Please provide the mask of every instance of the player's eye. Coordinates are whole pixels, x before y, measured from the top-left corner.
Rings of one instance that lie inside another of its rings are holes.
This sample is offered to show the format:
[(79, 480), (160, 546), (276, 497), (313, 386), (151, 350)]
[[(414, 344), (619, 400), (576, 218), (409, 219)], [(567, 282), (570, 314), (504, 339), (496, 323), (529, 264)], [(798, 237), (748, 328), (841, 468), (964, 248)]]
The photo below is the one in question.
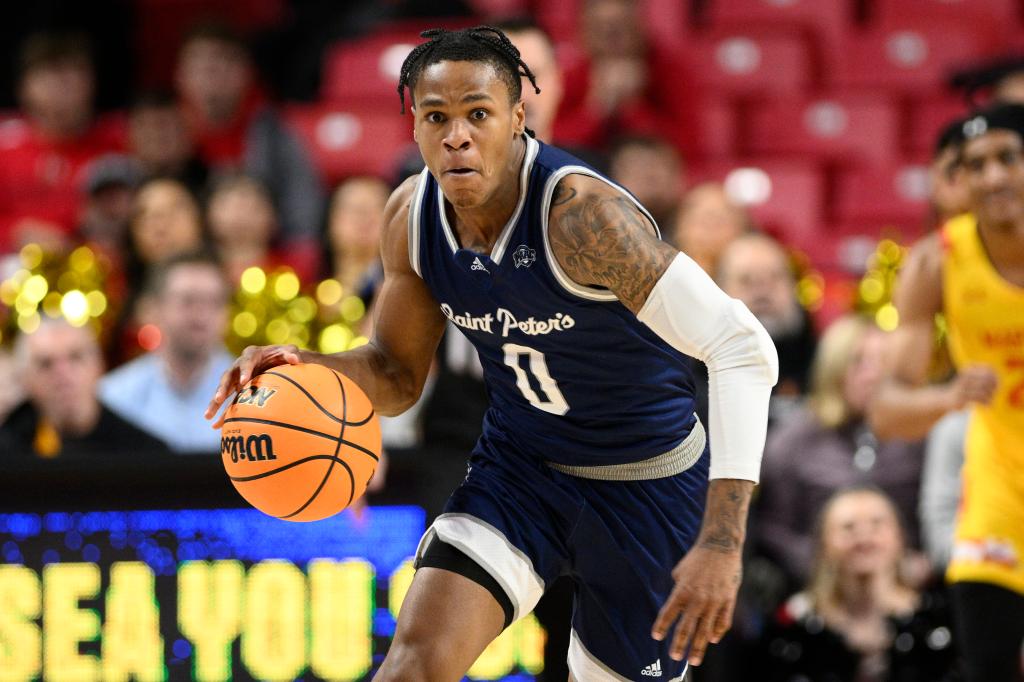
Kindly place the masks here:
[(1017, 164), (1021, 157), (1021, 153), (1016, 150), (1006, 150), (1001, 152), (999, 156), (1001, 163), (1008, 166)]
[(444, 118), (440, 112), (429, 112), (425, 117), (427, 122), (436, 124), (443, 122)]
[(484, 109), (476, 109), (471, 112), (470, 117), (474, 120), (481, 121), (487, 118), (488, 112)]

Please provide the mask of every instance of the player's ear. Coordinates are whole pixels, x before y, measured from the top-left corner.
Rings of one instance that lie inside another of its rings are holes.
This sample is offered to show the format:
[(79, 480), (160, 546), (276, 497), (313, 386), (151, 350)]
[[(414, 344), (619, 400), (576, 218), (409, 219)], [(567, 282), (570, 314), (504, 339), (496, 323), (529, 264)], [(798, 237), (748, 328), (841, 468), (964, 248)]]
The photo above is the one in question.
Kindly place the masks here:
[(515, 135), (518, 136), (523, 134), (525, 130), (525, 123), (526, 119), (525, 110), (525, 104), (521, 98), (513, 107), (513, 119)]
[(415, 106), (411, 106), (410, 110), (413, 116), (413, 138), (415, 142), (418, 142), (417, 131), (415, 123), (415, 115), (416, 111)]

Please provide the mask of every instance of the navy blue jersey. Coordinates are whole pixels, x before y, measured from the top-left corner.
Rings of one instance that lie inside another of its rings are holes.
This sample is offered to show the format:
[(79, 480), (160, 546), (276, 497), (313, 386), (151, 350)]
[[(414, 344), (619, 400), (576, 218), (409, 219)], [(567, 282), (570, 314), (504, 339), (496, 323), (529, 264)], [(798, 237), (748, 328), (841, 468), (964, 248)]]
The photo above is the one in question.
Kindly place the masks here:
[[(633, 200), (627, 192), (563, 151), (529, 138), (521, 174), (519, 204), (488, 255), (461, 248), (446, 215), (442, 189), (426, 168), (420, 177), (410, 210), (409, 237), (411, 267), (425, 280), (445, 315), (467, 336), (479, 352), (491, 406), (485, 418), (483, 439), (496, 438), (529, 455), (567, 465), (603, 465), (633, 462), (663, 454), (678, 445), (689, 433), (695, 421), (693, 380), (682, 355), (647, 327), (609, 291), (575, 284), (561, 269), (553, 255), (547, 232), (550, 206), (556, 183), (568, 174), (578, 173), (604, 180)], [(636, 202), (653, 225), (655, 220)]]

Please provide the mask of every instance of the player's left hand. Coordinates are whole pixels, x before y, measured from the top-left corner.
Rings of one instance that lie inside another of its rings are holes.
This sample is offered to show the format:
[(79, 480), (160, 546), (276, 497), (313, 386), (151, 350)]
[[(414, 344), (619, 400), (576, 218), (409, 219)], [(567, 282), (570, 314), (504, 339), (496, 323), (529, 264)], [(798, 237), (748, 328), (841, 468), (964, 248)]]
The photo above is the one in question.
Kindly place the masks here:
[(718, 643), (731, 626), (738, 591), (742, 574), (742, 558), (740, 549), (727, 549), (702, 546), (700, 540), (684, 557), (671, 572), (676, 585), (660, 611), (652, 629), (652, 638), (662, 641), (678, 619), (669, 655), (676, 660), (682, 660), (688, 643), (690, 647), (688, 659), (691, 665), (698, 666), (702, 661), (709, 643)]

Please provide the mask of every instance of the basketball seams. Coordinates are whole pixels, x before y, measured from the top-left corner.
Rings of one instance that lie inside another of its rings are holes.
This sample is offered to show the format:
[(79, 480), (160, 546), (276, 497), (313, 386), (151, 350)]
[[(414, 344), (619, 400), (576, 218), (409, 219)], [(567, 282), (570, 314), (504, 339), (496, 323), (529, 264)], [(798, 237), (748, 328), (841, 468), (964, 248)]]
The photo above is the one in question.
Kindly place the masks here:
[(229, 475), (229, 479), (233, 481), (242, 483), (260, 479), (277, 474), (305, 463), (316, 460), (333, 459), (341, 463), (344, 461), (339, 457), (328, 454), (320, 454), (306, 457), (283, 465), (272, 470), (248, 476), (233, 476)]
[[(370, 414), (363, 420), (356, 422), (346, 422), (345, 417), (347, 413), (347, 407), (343, 405), (343, 417), (340, 419), (332, 413), (320, 403), (316, 399), (313, 395), (294, 379), (278, 372), (270, 371), (263, 373), (266, 375), (271, 375), (285, 380), (293, 385), (302, 393), (326, 416), (330, 419), (343, 425), (361, 426), (367, 423), (374, 415), (374, 410), (371, 409)], [(338, 380), (340, 384), (340, 379), (335, 371), (329, 370)], [(343, 397), (344, 400), (344, 389), (342, 389)]]
[[(253, 463), (240, 465), (229, 457), (223, 462), (230, 481), (250, 504), (276, 518), (291, 521), (308, 521), (326, 517), (351, 506), (362, 493), (364, 485), (357, 491), (357, 482), (369, 479), (380, 460), (380, 433), (375, 410), (357, 384), (327, 367), (285, 366), (264, 374), (266, 381), (253, 383), (254, 398), (243, 403), (233, 402), (224, 422), (224, 434), (260, 434), (260, 438), (272, 440), (260, 449), (239, 450), (240, 457)], [(344, 470), (349, 482), (349, 493), (346, 498), (338, 486), (344, 486), (344, 477), (333, 477), (336, 462)], [(323, 370), (333, 373), (339, 392), (334, 398)], [(349, 412), (365, 410), (368, 414), (360, 421), (348, 420)], [(326, 406), (339, 399), (342, 408), (336, 416)], [(275, 392), (280, 394), (269, 410), (261, 409)], [(361, 460), (345, 448), (362, 453), (369, 460)], [(299, 399), (301, 394), (315, 410), (311, 409)], [(315, 464), (315, 460), (328, 460), (327, 465)], [(349, 398), (356, 402), (348, 406)]]
[[(334, 436), (326, 433), (284, 422), (250, 417), (232, 417), (225, 420), (224, 424), (235, 422), (241, 422), (258, 423), (301, 432), (320, 437), (331, 441), (338, 442), (355, 450), (362, 452), (376, 461), (379, 461), (379, 457), (370, 450), (356, 443), (345, 440), (339, 440)], [(355, 426), (356, 424), (350, 422), (349, 426)]]
[[(337, 439), (335, 451), (330, 464), (320, 483), (305, 503), (292, 513), (278, 518), (286, 519), (296, 516), (306, 509), (317, 497), (328, 480), (335, 464), (341, 462), (349, 475), (350, 481), (350, 494), (345, 509), (350, 505), (354, 496), (355, 479), (350, 467), (338, 458), (346, 427), (347, 409), (347, 402), (345, 389), (340, 377), (335, 373), (333, 373), (338, 384), (341, 396), (342, 414), (340, 422), (340, 431)], [(307, 393), (308, 398), (314, 399)]]

